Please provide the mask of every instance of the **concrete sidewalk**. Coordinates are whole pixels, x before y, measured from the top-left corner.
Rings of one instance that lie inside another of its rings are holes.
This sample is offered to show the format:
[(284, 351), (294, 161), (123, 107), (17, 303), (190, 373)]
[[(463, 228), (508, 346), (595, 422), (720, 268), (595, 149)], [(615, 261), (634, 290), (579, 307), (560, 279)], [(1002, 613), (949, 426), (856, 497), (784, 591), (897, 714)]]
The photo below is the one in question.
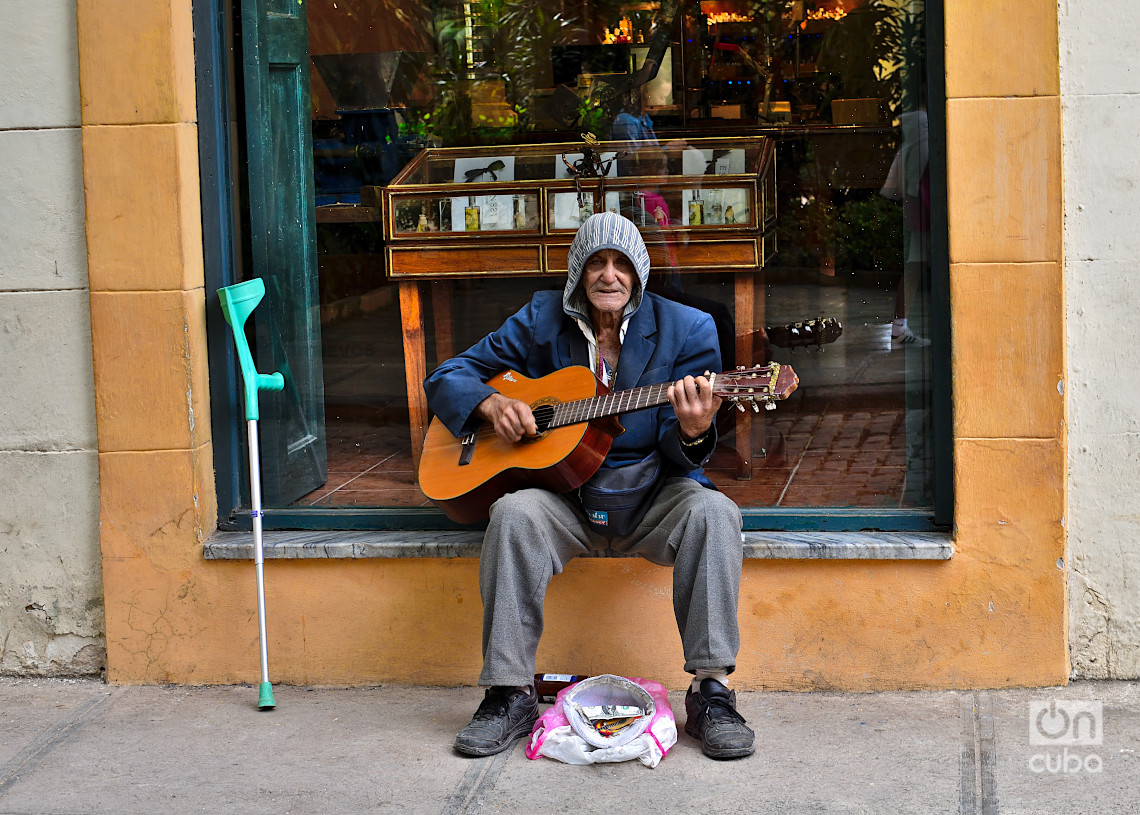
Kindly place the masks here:
[[(313, 813), (421, 813), (435, 815), (582, 813), (1035, 813), (1140, 813), (1140, 682), (1083, 682), (1060, 688), (968, 692), (814, 693), (740, 693), (739, 707), (758, 734), (757, 754), (735, 762), (711, 762), (686, 734), (656, 769), (636, 763), (579, 767), (525, 759), (521, 744), (499, 756), (471, 760), (451, 752), (452, 740), (482, 698), (479, 689), (412, 687), (338, 688), (276, 687), (277, 710), (258, 713), (255, 687), (113, 687), (93, 681), (0, 679), (0, 814)], [(1065, 744), (1080, 711), (1097, 723), (1097, 744)], [(1036, 741), (1031, 743), (1030, 705), (1056, 701)], [(683, 695), (673, 694), (673, 708), (683, 726)]]

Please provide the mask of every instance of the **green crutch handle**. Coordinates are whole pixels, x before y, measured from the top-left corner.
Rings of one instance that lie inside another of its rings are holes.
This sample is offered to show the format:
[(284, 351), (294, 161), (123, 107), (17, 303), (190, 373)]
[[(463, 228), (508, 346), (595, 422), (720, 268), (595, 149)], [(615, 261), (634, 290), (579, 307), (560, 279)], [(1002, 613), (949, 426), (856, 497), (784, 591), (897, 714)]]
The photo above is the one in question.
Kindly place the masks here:
[(284, 386), (284, 377), (279, 373), (264, 374), (258, 373), (245, 335), (244, 327), (246, 320), (266, 294), (263, 279), (255, 278), (248, 281), (225, 287), (218, 290), (223, 315), (232, 329), (244, 382), (244, 390), (247, 422), (259, 420), (258, 395), (259, 390), (280, 391)]

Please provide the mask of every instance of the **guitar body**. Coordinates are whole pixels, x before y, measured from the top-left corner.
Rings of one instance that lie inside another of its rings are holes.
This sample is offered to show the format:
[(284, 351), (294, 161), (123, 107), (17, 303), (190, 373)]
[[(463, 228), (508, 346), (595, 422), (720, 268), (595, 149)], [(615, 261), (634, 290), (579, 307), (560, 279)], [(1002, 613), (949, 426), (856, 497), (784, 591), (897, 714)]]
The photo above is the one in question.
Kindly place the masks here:
[[(476, 523), (488, 518), (490, 505), (502, 495), (527, 487), (540, 487), (559, 493), (576, 489), (595, 473), (609, 452), (613, 438), (623, 430), (616, 418), (612, 416), (552, 429), (533, 440), (525, 439), (517, 443), (503, 442), (487, 424), (476, 433), (476, 441), (468, 463), (461, 464), (465, 446), (436, 418), (432, 419), (426, 435), (418, 473), (421, 491), (452, 519), (460, 523)], [(498, 374), (488, 382), (505, 396), (525, 402), (532, 407), (586, 399), (607, 392), (588, 367), (572, 366), (538, 379), (531, 379), (511, 370)]]

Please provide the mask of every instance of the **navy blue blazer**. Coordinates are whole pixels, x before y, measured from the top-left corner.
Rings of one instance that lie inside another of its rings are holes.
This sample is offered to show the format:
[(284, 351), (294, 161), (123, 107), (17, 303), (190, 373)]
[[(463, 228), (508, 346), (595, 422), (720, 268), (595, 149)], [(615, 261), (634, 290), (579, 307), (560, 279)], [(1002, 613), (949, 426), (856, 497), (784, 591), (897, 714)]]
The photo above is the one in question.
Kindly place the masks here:
[[(439, 365), (425, 378), (424, 387), (430, 409), (456, 437), (474, 431), (482, 421), (474, 412), (479, 403), (496, 391), (485, 381), (507, 368), (536, 379), (571, 365), (591, 366), (588, 344), (576, 322), (563, 311), (561, 290), (537, 292), (531, 301), (495, 331), (458, 356)], [(720, 371), (719, 345), (713, 320), (708, 314), (647, 292), (637, 310), (630, 319), (622, 346), (616, 378), (611, 389), (618, 390), (679, 380), (685, 376)], [(709, 483), (698, 475), (700, 466), (689, 460), (680, 444), (679, 425), (671, 405), (660, 406), (619, 416), (625, 432), (616, 437), (603, 467), (615, 467), (641, 460), (657, 447), (673, 465), (672, 474), (687, 474)], [(716, 444), (701, 446), (710, 452)], [(715, 421), (711, 431), (715, 439)]]

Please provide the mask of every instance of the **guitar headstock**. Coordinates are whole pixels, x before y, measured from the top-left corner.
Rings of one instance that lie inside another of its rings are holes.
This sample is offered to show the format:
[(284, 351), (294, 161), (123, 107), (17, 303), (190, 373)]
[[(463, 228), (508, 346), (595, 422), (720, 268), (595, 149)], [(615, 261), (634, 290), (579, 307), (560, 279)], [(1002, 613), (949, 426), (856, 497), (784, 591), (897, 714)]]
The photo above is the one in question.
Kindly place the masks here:
[(821, 347), (838, 339), (843, 333), (842, 323), (837, 319), (820, 317), (811, 320), (766, 328), (769, 341), (775, 346), (792, 349), (800, 347)]
[(798, 388), (799, 378), (789, 365), (772, 362), (765, 365), (758, 365), (751, 368), (740, 367), (733, 371), (716, 374), (711, 381), (714, 394), (734, 405), (742, 411), (746, 409), (746, 404), (751, 403), (754, 410), (759, 410), (759, 404), (770, 410), (775, 408), (775, 402), (787, 398)]

